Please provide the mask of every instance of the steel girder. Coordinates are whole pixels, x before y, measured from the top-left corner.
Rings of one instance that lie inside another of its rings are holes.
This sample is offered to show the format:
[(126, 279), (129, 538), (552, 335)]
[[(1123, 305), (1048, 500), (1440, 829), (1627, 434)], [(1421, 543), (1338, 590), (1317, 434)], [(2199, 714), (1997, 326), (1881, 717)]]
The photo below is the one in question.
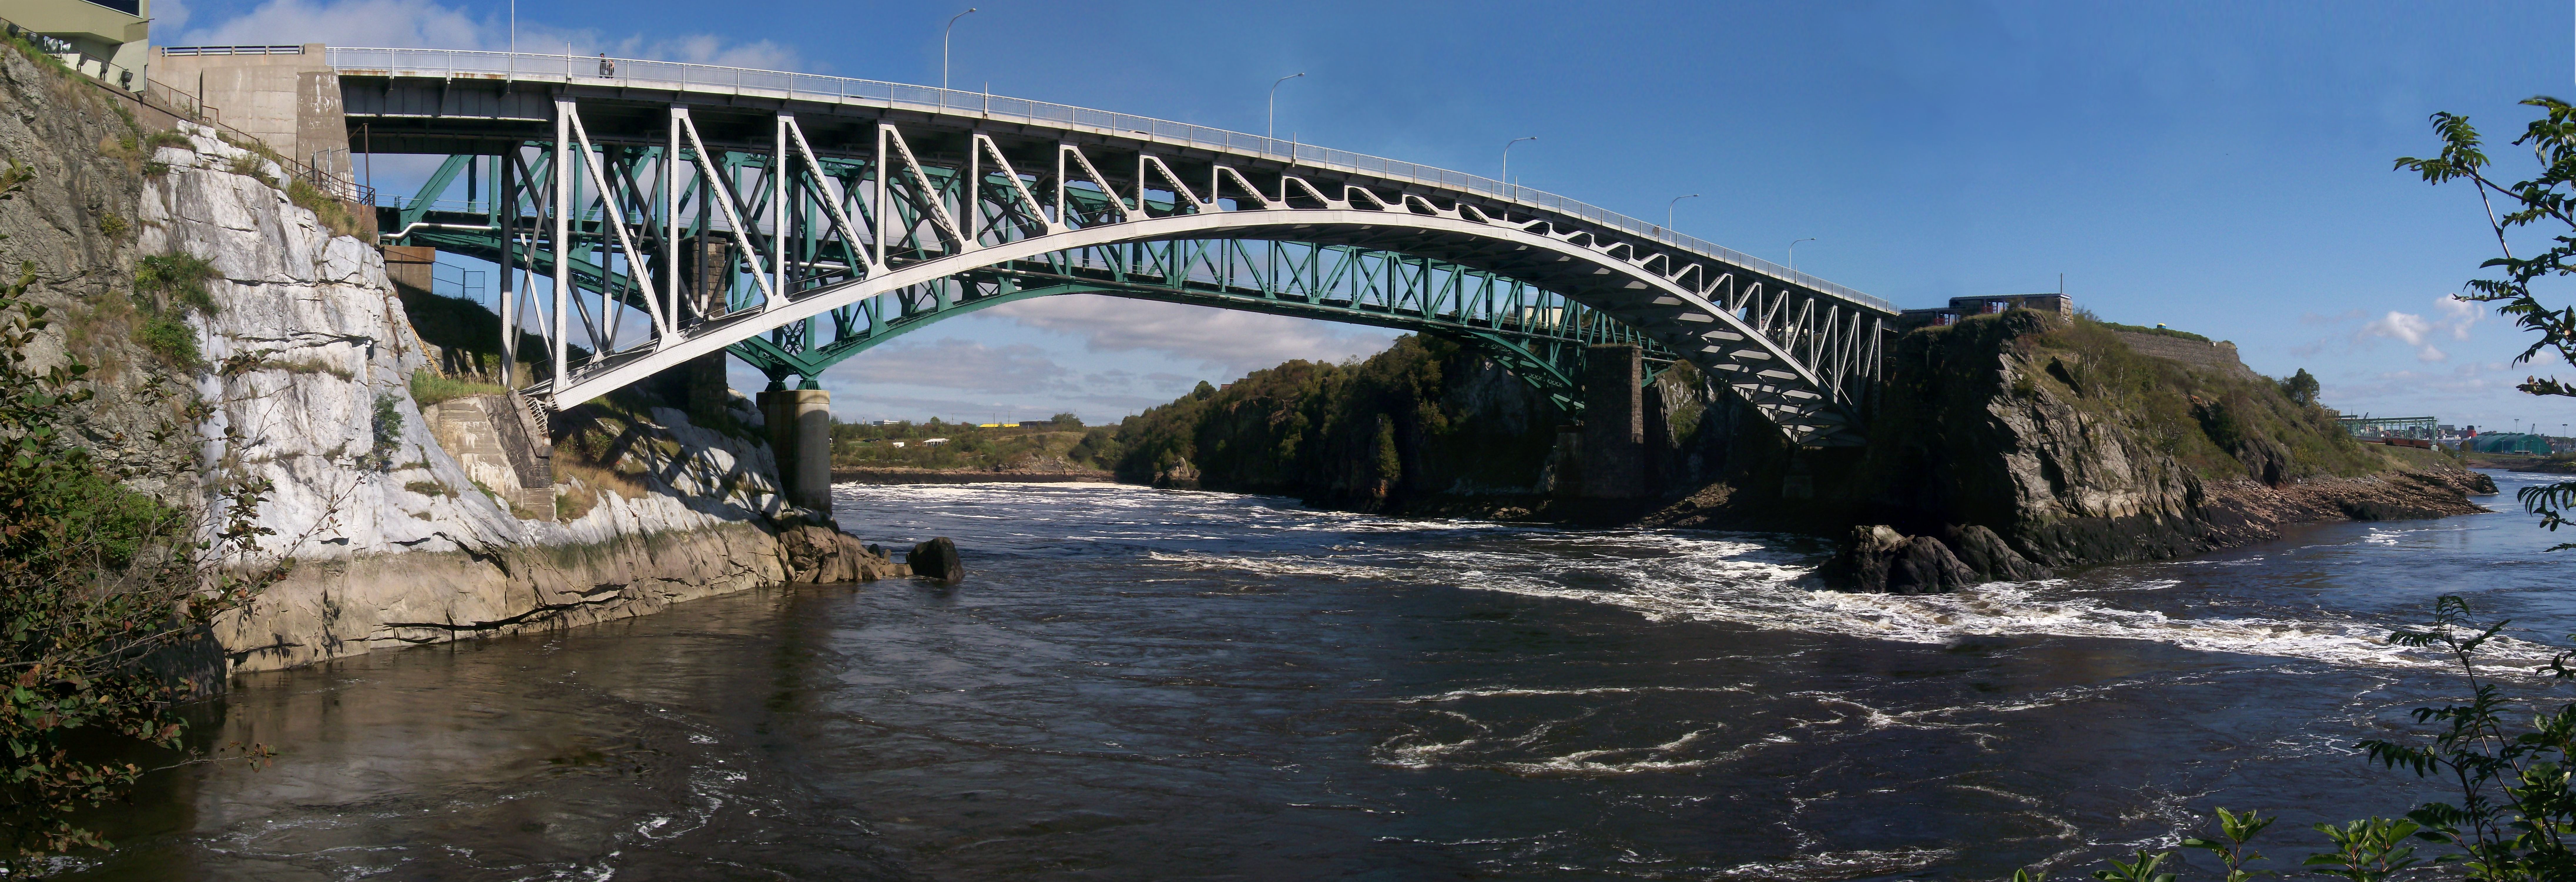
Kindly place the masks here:
[[(524, 317), (548, 343), (549, 370), (538, 390), (559, 407), (600, 395), (684, 361), (765, 336), (779, 353), (821, 351), (841, 341), (817, 340), (819, 319), (868, 316), (862, 339), (885, 318), (944, 312), (985, 293), (952, 279), (1009, 278), (1032, 267), (1075, 268), (1048, 255), (1146, 254), (1228, 241), (1269, 268), (1298, 261), (1286, 242), (1319, 254), (1383, 254), (1519, 282), (1570, 302), (1604, 315), (1702, 368), (1805, 445), (1859, 443), (1859, 419), (1876, 381), (1886, 312), (1636, 238), (1474, 197), (1311, 180), (1298, 169), (1076, 142), (1051, 133), (835, 122), (830, 155), (816, 150), (793, 112), (768, 113), (767, 144), (747, 143), (737, 113), (730, 145), (712, 151), (685, 105), (663, 108), (663, 131), (640, 136), (631, 107), (621, 109), (618, 135), (592, 138), (576, 96), (558, 93), (544, 156), (504, 150), (499, 175), (544, 185), (509, 189), (511, 210), (492, 209), (491, 233), (504, 242), (505, 274), (532, 264), (571, 266), (543, 293), (512, 283), (502, 296), (507, 347)], [(1228, 286), (1195, 268), (1177, 270), (1178, 291)], [(689, 272), (679, 253), (683, 242), (723, 272)], [(1461, 324), (1538, 318), (1489, 312), (1457, 316)], [(512, 257), (521, 249), (544, 253), (543, 261)], [(582, 262), (598, 271), (583, 285)]]
[[(1494, 359), (1569, 415), (1581, 415), (1581, 353), (1588, 344), (1631, 343), (1645, 350), (1649, 380), (1673, 363), (1673, 354), (1635, 330), (1584, 306), (1519, 281), (1432, 260), (1345, 246), (1235, 240), (1141, 242), (1040, 256), (935, 282), (940, 291), (914, 291), (836, 309), (819, 321), (789, 325), (726, 347), (784, 389), (789, 376), (805, 378), (805, 385), (834, 365), (888, 340), (948, 317), (1034, 297), (1087, 293), (1363, 324), (1449, 338)], [(535, 226), (529, 210), (542, 196), (545, 158), (523, 164), (516, 191), (484, 201), (478, 181), (497, 157), (454, 156), (445, 161), (410, 201), (379, 213), (396, 240), (551, 275), (555, 255), (547, 248), (504, 249), (499, 213), (519, 205), (518, 229)], [(573, 221), (574, 255), (566, 258), (577, 292), (629, 292), (623, 305), (640, 310), (639, 284), (582, 256), (606, 244), (597, 211)], [(613, 157), (606, 167), (623, 170), (654, 158), (650, 148)], [(756, 167), (757, 159), (726, 152), (722, 167)], [(464, 203), (439, 200), (462, 181), (468, 185)]]

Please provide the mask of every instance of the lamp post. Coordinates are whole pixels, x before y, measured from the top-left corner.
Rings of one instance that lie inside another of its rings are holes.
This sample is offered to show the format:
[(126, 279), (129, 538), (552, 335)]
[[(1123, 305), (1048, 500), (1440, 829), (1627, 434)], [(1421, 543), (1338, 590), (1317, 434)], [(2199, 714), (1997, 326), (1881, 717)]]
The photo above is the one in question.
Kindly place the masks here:
[(1679, 200), (1690, 198), (1697, 198), (1702, 194), (1687, 194), (1689, 195), (1678, 196), (1668, 201), (1667, 222), (1664, 228), (1668, 232), (1672, 231), (1673, 227), (1673, 209)]
[(1512, 146), (1522, 141), (1531, 141), (1538, 140), (1537, 136), (1528, 136), (1508, 141), (1503, 149), (1502, 156), (1501, 180), (1508, 186), (1510, 182), (1508, 171), (1508, 160), (1509, 152)]
[(1794, 248), (1797, 243), (1807, 241), (1816, 241), (1816, 237), (1808, 237), (1790, 241), (1788, 248), (1789, 256), (1788, 269), (1795, 272), (1794, 257)]
[(949, 87), (950, 34), (953, 30), (953, 26), (956, 21), (966, 15), (976, 12), (978, 8), (970, 8), (953, 16), (943, 29), (942, 77), (941, 86), (944, 93)]
[(1267, 122), (1265, 137), (1271, 140), (1275, 140), (1275, 104), (1276, 92), (1279, 86), (1289, 79), (1304, 77), (1306, 73), (1301, 72), (1277, 78), (1269, 91)]

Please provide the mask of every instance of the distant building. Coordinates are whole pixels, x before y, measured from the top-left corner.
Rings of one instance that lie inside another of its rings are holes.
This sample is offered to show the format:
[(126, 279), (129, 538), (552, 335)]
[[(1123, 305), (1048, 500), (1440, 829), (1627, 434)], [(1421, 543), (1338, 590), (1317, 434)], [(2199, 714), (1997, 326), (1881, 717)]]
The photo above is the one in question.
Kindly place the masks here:
[(2073, 318), (2072, 297), (2061, 293), (2043, 293), (1952, 298), (1946, 307), (1904, 310), (1896, 322), (1901, 330), (1929, 326), (1947, 326), (1969, 316), (2001, 313), (2017, 307), (2052, 313), (2065, 318)]
[(891, 446), (898, 448), (903, 448), (908, 446), (908, 442), (900, 440), (895, 440), (890, 442)]
[(2434, 417), (2371, 417), (2340, 417), (2337, 422), (2348, 433), (2356, 437), (2369, 438), (2404, 438), (2430, 441), (2439, 440), (2440, 432)]
[(139, 92), (147, 83), (148, 23), (151, 17), (150, 0), (10, 0), (0, 17), (33, 36), (38, 48), (87, 75)]
[(2549, 438), (2526, 433), (2506, 432), (2491, 432), (2473, 438), (2466, 443), (2466, 449), (2477, 452), (2546, 455), (2552, 453), (2553, 448)]
[(920, 442), (925, 446), (935, 446), (949, 443), (950, 439), (945, 437), (937, 437), (924, 439)]

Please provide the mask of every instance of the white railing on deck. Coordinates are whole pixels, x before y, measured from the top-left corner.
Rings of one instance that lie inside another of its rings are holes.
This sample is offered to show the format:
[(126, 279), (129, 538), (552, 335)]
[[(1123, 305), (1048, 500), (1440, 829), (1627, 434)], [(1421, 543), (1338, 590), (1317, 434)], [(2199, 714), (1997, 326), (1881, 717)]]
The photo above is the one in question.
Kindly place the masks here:
[(1645, 237), (1891, 314), (1899, 310), (1889, 301), (1755, 257), (1567, 197), (1462, 172), (1204, 126), (983, 93), (841, 77), (649, 60), (479, 51), (329, 47), (328, 64), (348, 75), (492, 78), (607, 85), (674, 88), (684, 91), (768, 94), (798, 100), (847, 100), (876, 105), (936, 108), (943, 112), (1087, 129), (1115, 136), (1134, 136), (1427, 185), (1523, 205)]

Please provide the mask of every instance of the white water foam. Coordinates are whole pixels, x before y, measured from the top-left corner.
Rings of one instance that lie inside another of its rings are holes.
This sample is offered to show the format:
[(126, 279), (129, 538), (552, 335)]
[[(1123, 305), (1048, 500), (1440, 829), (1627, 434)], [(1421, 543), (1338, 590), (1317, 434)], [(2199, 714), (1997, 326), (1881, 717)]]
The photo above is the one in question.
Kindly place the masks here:
[[(1721, 622), (1775, 630), (1941, 645), (1979, 636), (2037, 636), (2147, 640), (2198, 651), (2248, 654), (2371, 668), (2426, 668), (2448, 664), (2438, 655), (2389, 645), (2387, 628), (2364, 621), (2170, 613), (2109, 602), (2111, 596), (2165, 592), (2179, 581), (2152, 577), (1986, 584), (1947, 594), (1902, 596), (1819, 590), (1810, 577), (1816, 555), (1791, 550), (1807, 543), (1785, 537), (1629, 531), (1573, 532), (1463, 520), (1410, 521), (1373, 515), (1311, 510), (1274, 498), (1108, 485), (1028, 484), (1020, 485), (910, 485), (898, 488), (841, 486), (843, 495), (919, 508), (982, 508), (1017, 511), (1062, 506), (1050, 514), (1081, 525), (1066, 539), (1202, 542), (1287, 533), (1351, 535), (1324, 554), (1154, 550), (1146, 560), (1186, 570), (1449, 586), (1618, 606), (1654, 620)], [(2550, 653), (2537, 645), (2501, 638), (2489, 647), (2489, 659), (2500, 671), (2545, 662)], [(2380, 547), (2423, 540), (2421, 528), (2375, 527), (2356, 542)], [(2176, 562), (2179, 567), (2228, 567), (2251, 562), (2232, 560)], [(1423, 542), (1389, 542), (1380, 536), (1420, 536)], [(1287, 544), (1313, 550), (1320, 544), (1291, 539)]]
[[(1894, 595), (1818, 590), (1806, 559), (1753, 540), (1649, 533), (1515, 537), (1518, 549), (1393, 550), (1351, 555), (1154, 555), (1154, 559), (1197, 569), (1433, 584), (1619, 606), (1654, 620), (1725, 622), (1768, 629), (1933, 644), (1990, 636), (2042, 636), (2145, 640), (2196, 650), (2310, 660), (2348, 666), (2422, 668), (2448, 665), (2439, 655), (2390, 645), (2389, 629), (2364, 622), (2221, 616), (2183, 617), (2107, 604), (2098, 594), (2161, 591), (2179, 584), (2176, 580), (2146, 578), (2075, 588), (2065, 580), (1985, 584), (1946, 594)], [(2490, 661), (2501, 669), (2526, 668), (2550, 657), (2542, 646), (2501, 638), (2490, 647)]]

